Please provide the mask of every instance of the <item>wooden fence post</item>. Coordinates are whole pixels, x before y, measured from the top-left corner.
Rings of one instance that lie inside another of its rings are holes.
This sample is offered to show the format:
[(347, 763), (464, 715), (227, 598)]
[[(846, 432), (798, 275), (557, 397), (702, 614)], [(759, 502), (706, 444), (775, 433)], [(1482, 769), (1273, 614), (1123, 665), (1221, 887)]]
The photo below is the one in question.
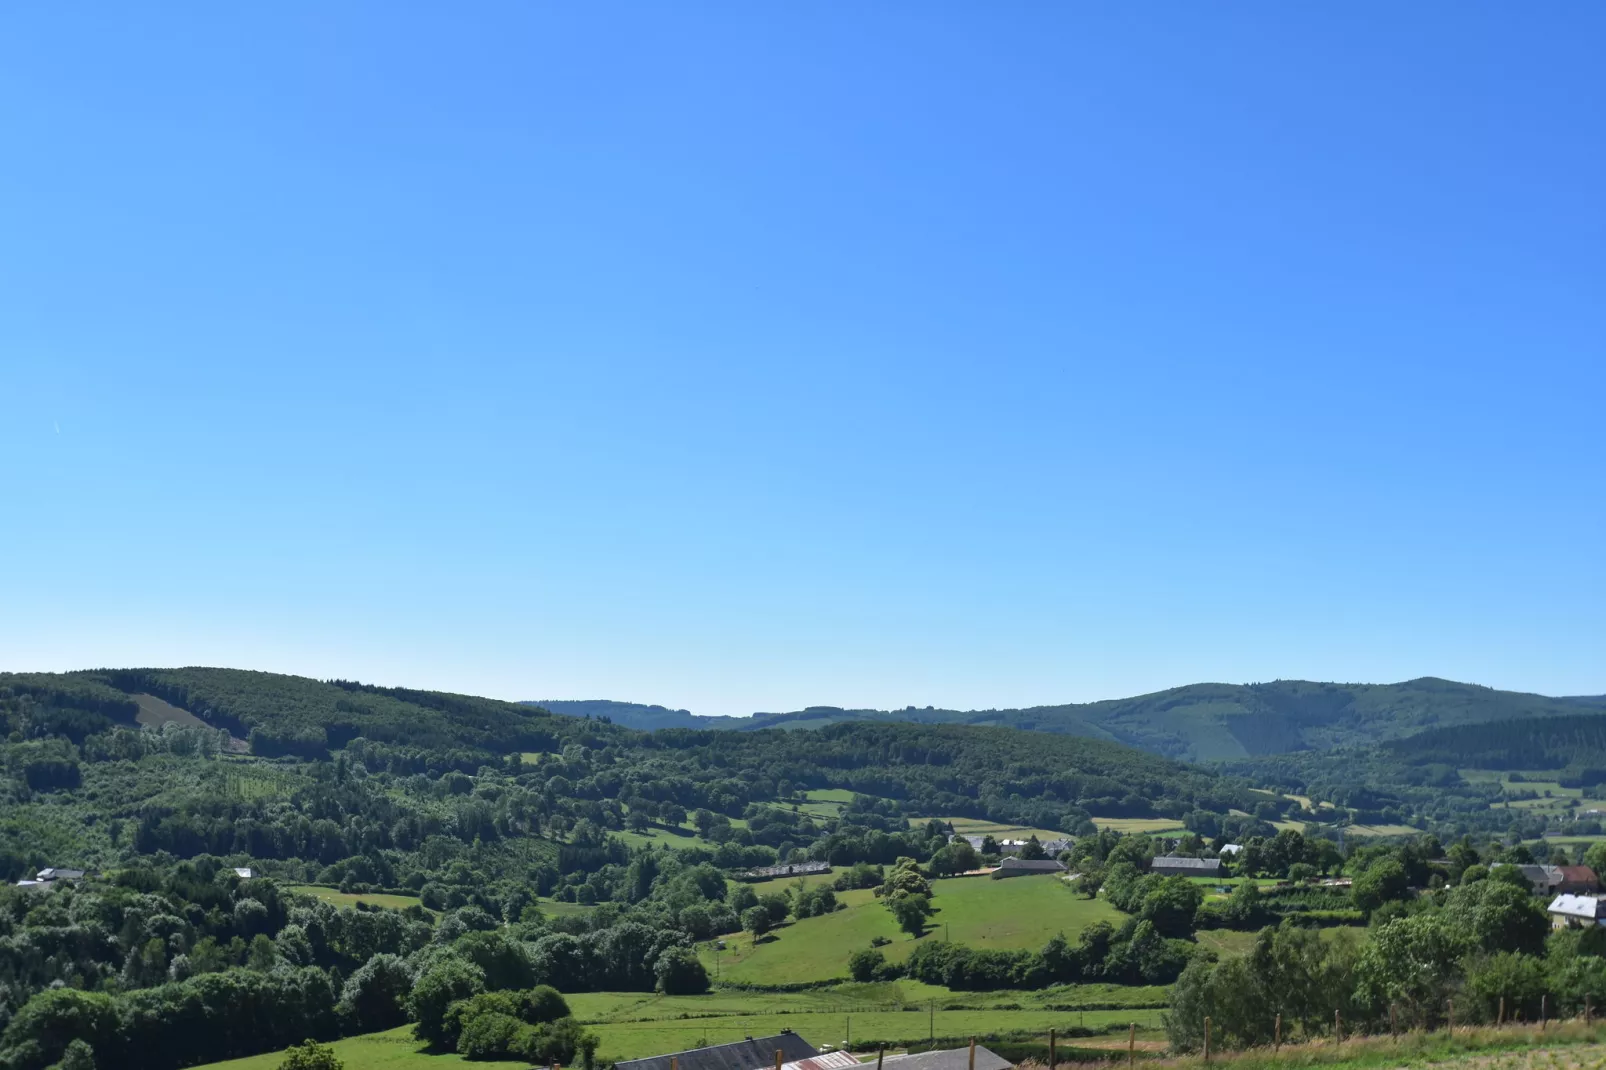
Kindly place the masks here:
[(882, 1070), (882, 1066), (884, 1057), (884, 1045), (878, 1046), (877, 1061), (877, 1070)]
[(975, 1070), (975, 1050), (976, 1044), (974, 1036), (971, 1035), (969, 1045), (969, 1070)]
[(1506, 1001), (1504, 996), (1501, 996), (1499, 1000), (1497, 1022), (1497, 1028), (1503, 1027), (1505, 1020)]
[(1539, 1023), (1540, 1025), (1540, 1032), (1544, 1033), (1546, 1029), (1548, 1006), (1548, 993), (1543, 993), (1541, 999), (1541, 1010)]
[(1281, 1033), (1281, 1023), (1282, 1015), (1278, 1013), (1275, 1018), (1274, 1031), (1274, 1052), (1280, 1051)]
[(1056, 1030), (1051, 1028), (1049, 1032), (1048, 1059), (1048, 1064), (1049, 1070), (1055, 1070), (1057, 1061), (1056, 1036)]
[(1335, 1008), (1334, 1020), (1335, 1022), (1335, 1043), (1341, 1044), (1343, 1040), (1342, 1025), (1341, 1015), (1339, 1009)]
[(1586, 1026), (1591, 1025), (1592, 1011), (1592, 997), (1586, 994), (1585, 1003), (1585, 1020)]
[(1207, 1064), (1210, 1060), (1210, 1036), (1211, 1018), (1207, 1015), (1204, 1020), (1203, 1049), (1203, 1058)]
[(1455, 1027), (1454, 1004), (1452, 998), (1447, 1001), (1448, 1007), (1448, 1031), (1453, 1035)]
[(1129, 1056), (1128, 1063), (1130, 1069), (1135, 1063), (1135, 1035), (1136, 1023), (1129, 1023), (1129, 1048), (1128, 1052)]
[(775, 1070), (782, 1070), (783, 1062), (783, 1053), (781, 1049), (777, 1048), (775, 1052)]
[(1389, 1009), (1390, 1028), (1391, 1038), (1397, 1039), (1397, 1018), (1396, 1005), (1391, 1002)]

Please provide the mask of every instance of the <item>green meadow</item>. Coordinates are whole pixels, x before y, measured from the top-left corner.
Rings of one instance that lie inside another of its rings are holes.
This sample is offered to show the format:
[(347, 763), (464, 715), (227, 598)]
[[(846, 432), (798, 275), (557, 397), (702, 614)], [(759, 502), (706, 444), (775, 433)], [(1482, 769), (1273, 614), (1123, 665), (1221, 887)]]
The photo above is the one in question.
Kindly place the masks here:
[[(913, 950), (917, 941), (899, 930), (890, 913), (876, 902), (870, 889), (838, 893), (849, 909), (784, 925), (755, 943), (747, 933), (726, 937), (724, 952), (704, 944), (704, 962), (720, 982), (754, 985), (784, 985), (846, 978), (848, 956), (878, 937), (890, 941), (881, 949), (890, 962), (904, 961)], [(984, 878), (955, 878), (935, 882), (933, 904), (939, 909), (921, 940), (939, 939), (992, 948), (1036, 948), (1061, 931), (1073, 942), (1082, 930), (1101, 920), (1118, 926), (1124, 917), (1103, 899), (1088, 900), (1072, 892), (1061, 878), (1044, 875), (995, 880)]]

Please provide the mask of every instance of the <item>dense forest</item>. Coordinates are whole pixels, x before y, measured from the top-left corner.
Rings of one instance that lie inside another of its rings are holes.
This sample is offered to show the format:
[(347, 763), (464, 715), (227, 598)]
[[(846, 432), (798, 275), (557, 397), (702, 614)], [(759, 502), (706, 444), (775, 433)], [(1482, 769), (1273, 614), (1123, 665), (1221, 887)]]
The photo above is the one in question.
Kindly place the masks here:
[(556, 712), (609, 717), (614, 722), (648, 730), (673, 726), (757, 730), (767, 728), (815, 728), (848, 721), (868, 721), (992, 725), (1110, 740), (1159, 754), (1191, 761), (1238, 758), (1377, 743), (1436, 728), (1503, 720), (1564, 716), (1586, 710), (1606, 711), (1606, 696), (1559, 698), (1503, 691), (1431, 677), (1397, 684), (1363, 685), (1286, 681), (1243, 685), (1197, 684), (1127, 699), (1017, 709), (957, 710), (910, 706), (896, 711), (818, 707), (787, 713), (759, 713), (750, 718), (696, 717), (685, 711), (598, 700), (552, 704)]

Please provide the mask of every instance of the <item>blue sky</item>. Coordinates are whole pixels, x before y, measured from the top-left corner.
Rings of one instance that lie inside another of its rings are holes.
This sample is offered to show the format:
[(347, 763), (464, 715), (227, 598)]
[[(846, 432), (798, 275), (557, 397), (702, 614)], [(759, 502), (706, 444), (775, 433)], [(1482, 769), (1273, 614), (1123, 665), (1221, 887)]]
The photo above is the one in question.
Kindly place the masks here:
[(1339, 5), (589, 4), (108, 5), (12, 11), (0, 47), (0, 669), (215, 663), (515, 697), (614, 697), (730, 714), (814, 704), (984, 707), (1099, 699), (1203, 680), (1455, 678), (1544, 693), (1606, 692), (1606, 150), (1600, 4)]

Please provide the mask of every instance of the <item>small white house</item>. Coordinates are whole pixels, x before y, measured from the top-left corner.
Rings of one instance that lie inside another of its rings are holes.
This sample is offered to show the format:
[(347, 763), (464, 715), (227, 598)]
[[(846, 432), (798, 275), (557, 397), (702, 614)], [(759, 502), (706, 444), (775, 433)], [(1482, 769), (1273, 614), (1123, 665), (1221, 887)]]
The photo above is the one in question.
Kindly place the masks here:
[(1230, 857), (1238, 855), (1244, 848), (1242, 844), (1224, 844), (1217, 854), (1222, 857)]
[(251, 879), (253, 876), (253, 870), (249, 867), (234, 867), (233, 871), (236, 876), (242, 879)]
[(1586, 927), (1606, 924), (1606, 910), (1601, 899), (1586, 895), (1561, 894), (1554, 898), (1547, 909), (1554, 929)]

